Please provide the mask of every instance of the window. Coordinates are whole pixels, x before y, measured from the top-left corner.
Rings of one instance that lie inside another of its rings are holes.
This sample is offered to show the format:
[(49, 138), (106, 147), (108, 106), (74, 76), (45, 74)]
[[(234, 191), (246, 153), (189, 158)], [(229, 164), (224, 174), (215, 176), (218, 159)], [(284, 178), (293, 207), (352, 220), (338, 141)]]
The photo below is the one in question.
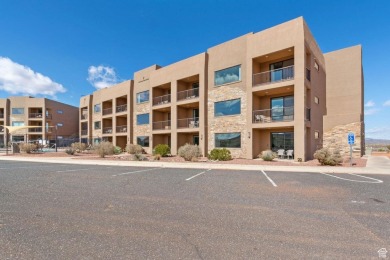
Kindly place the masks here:
[(101, 142), (101, 138), (94, 138), (93, 141), (94, 144), (99, 144)]
[(24, 114), (24, 108), (12, 108), (12, 114), (16, 115), (20, 114)]
[(137, 93), (136, 97), (137, 101), (137, 104), (147, 102), (149, 101), (149, 91), (145, 91), (143, 92)]
[(63, 123), (57, 123), (58, 128), (59, 127), (62, 127), (63, 125)]
[(101, 122), (100, 121), (96, 121), (95, 123), (94, 121), (94, 129), (96, 130), (101, 129)]
[(141, 114), (137, 115), (137, 125), (140, 125), (149, 124), (149, 113), (145, 113), (147, 114)]
[(314, 134), (315, 139), (319, 139), (319, 131), (315, 131)]
[(99, 104), (95, 104), (94, 107), (94, 113), (100, 113), (101, 111), (101, 105)]
[(137, 139), (137, 144), (143, 147), (149, 147), (149, 136), (138, 136)]
[(214, 115), (217, 116), (223, 116), (240, 114), (241, 112), (241, 100), (239, 99), (235, 99), (233, 100), (232, 100), (217, 102), (214, 103)]
[(215, 72), (215, 79), (214, 77), (215, 82), (215, 86), (217, 86), (233, 82), (240, 81), (241, 79), (241, 65), (237, 65), (239, 66), (236, 66), (221, 70)]
[(222, 147), (229, 148), (240, 148), (241, 146), (241, 133), (237, 132), (239, 133), (221, 133), (215, 134), (215, 147), (218, 148), (224, 148)]
[(276, 133), (271, 133), (271, 150), (275, 152), (280, 149), (289, 150), (294, 150), (294, 133), (292, 132), (278, 132)]
[(11, 125), (14, 126), (25, 126), (24, 122), (22, 121), (13, 121)]
[(319, 104), (319, 98), (318, 97), (314, 97), (314, 102), (317, 104)]
[(57, 114), (63, 114), (63, 110), (57, 110)]
[(281, 97), (273, 98), (271, 100), (271, 115), (272, 121), (286, 121), (293, 120), (294, 118), (294, 97), (292, 96), (283, 96), (285, 97)]

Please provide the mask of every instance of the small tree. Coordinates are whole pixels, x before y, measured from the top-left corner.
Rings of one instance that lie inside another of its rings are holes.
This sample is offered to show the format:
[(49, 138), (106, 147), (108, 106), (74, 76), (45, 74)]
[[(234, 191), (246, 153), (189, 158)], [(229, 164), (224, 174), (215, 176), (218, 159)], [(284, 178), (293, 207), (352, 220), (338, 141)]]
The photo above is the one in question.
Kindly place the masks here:
[(114, 146), (111, 142), (103, 141), (101, 143), (97, 144), (95, 144), (93, 148), (94, 152), (98, 154), (101, 158), (103, 158), (107, 155), (112, 155), (114, 152)]

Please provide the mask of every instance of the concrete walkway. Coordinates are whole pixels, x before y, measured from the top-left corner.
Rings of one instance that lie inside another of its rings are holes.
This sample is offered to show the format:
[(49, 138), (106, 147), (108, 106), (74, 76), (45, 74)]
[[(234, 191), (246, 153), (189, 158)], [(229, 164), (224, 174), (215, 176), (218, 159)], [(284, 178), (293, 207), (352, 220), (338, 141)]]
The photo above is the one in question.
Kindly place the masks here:
[(343, 173), (366, 174), (390, 174), (390, 160), (385, 157), (379, 157), (369, 156), (368, 158), (367, 167), (342, 167), (320, 166), (280, 166), (258, 165), (223, 164), (215, 163), (191, 163), (171, 162), (149, 161), (121, 161), (99, 160), (74, 159), (67, 157), (48, 158), (24, 157), (0, 156), (0, 169), (1, 167), (1, 160), (23, 161), (28, 162), (58, 163), (63, 164), (95, 165), (121, 166), (152, 167), (177, 168), (223, 169), (230, 170), (253, 170), (258, 171), (262, 170), (267, 171), (303, 172), (308, 172)]

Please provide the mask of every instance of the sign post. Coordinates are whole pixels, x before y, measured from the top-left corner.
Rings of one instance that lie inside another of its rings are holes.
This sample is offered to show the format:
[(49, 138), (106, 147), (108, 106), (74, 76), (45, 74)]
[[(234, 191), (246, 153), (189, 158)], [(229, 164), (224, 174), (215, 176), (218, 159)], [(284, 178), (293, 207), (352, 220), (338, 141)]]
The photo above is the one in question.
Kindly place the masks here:
[(353, 132), (349, 132), (348, 135), (348, 143), (350, 146), (350, 166), (352, 166), (352, 146), (355, 142), (355, 134)]

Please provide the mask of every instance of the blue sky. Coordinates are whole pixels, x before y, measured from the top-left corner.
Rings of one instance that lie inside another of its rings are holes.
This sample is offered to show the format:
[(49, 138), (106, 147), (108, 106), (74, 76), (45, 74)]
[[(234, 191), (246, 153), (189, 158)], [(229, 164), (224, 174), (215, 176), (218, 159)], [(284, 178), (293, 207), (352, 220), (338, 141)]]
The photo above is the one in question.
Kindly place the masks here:
[(91, 93), (98, 88), (133, 78), (133, 72), (154, 64), (166, 65), (205, 51), (210, 47), (249, 32), (256, 32), (300, 16), (304, 17), (323, 52), (327, 52), (362, 43), (363, 51), (363, 62), (365, 78), (366, 137), (390, 139), (390, 47), (390, 1), (244, 1), (185, 1), (146, 1), (57, 0), (38, 1), (0, 0), (0, 97), (19, 95), (47, 96), (78, 107), (80, 96)]

